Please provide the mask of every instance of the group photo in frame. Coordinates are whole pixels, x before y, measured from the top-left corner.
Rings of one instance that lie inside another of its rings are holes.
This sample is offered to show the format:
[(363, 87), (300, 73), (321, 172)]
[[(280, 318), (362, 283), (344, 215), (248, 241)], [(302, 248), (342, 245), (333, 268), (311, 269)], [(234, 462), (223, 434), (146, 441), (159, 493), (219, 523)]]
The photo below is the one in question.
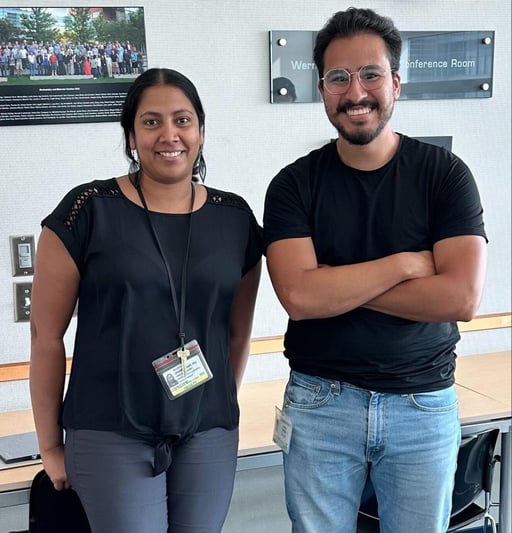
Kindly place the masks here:
[(18, 8), (0, 7), (0, 126), (63, 123), (104, 122), (119, 120), (122, 104), (129, 86), (133, 80), (147, 68), (147, 57), (144, 12), (144, 7), (79, 7), (57, 8), (46, 7)]

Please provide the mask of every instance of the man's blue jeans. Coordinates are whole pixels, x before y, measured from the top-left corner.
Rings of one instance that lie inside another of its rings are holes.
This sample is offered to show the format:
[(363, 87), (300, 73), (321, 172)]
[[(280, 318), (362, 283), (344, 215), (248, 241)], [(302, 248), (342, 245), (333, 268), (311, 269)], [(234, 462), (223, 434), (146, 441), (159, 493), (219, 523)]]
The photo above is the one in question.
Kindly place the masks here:
[(325, 379), (292, 371), (285, 393), (284, 412), (291, 419), (293, 427), (289, 453), (284, 455), (286, 502), (294, 533), (352, 533), (356, 531), (357, 514), (363, 489), (369, 475), (378, 499), (381, 533), (444, 533), (448, 527), (455, 470), (460, 437), (457, 396), (454, 386), (435, 392), (408, 394), (376, 393), (334, 380)]

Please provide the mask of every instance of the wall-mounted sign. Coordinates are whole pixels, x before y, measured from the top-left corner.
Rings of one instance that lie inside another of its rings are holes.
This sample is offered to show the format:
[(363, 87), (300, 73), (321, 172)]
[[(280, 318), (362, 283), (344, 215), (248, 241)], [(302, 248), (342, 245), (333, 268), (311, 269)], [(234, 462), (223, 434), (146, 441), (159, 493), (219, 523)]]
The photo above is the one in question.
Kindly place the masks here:
[(400, 99), (443, 99), (466, 98), (484, 98), (492, 96), (492, 88), (494, 45), (494, 31), (444, 31), (442, 32), (402, 32), (403, 44), (400, 69), (402, 89)]
[[(494, 31), (430, 31), (426, 32), (402, 32), (403, 45), (400, 70), (402, 90), (400, 100), (418, 99), (483, 98), (492, 97), (494, 45)], [(307, 31), (274, 30), (269, 32), (270, 42), (270, 102), (278, 103), (321, 102), (318, 91), (318, 73), (313, 60), (313, 48), (317, 32)]]
[(419, 136), (413, 137), (420, 141), (435, 145), (446, 149), (450, 151), (452, 150), (452, 136)]
[(317, 32), (305, 31), (270, 31), (270, 75), (271, 79), (270, 102), (275, 103), (293, 103), (322, 102), (318, 89), (318, 72), (313, 60), (313, 51), (314, 43)]
[(118, 121), (128, 88), (138, 74), (142, 73), (147, 64), (143, 7), (104, 7), (0, 7), (0, 25), (4, 30), (0, 39), (0, 126)]

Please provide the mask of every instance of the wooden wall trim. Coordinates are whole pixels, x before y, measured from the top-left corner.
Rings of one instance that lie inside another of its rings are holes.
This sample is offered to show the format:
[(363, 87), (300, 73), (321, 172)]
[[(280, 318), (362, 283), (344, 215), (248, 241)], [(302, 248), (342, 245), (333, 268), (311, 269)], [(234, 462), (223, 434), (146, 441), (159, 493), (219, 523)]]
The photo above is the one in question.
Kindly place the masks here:
[[(0, 364), (0, 382), (11, 381), (23, 380), (28, 379), (29, 375), (29, 362), (18, 362), (16, 363), (12, 363)], [(71, 367), (72, 359), (67, 357), (66, 364), (66, 373), (69, 374)]]
[[(512, 314), (510, 313), (498, 313), (478, 316), (468, 322), (458, 322), (459, 332), (465, 332), (487, 330), (512, 327)], [(274, 336), (272, 337), (254, 338), (251, 342), (251, 355), (280, 352), (283, 350), (283, 336)]]
[(458, 322), (459, 332), (477, 331), (481, 330), (505, 328), (512, 326), (512, 314), (510, 313), (500, 313), (476, 316), (473, 320), (466, 322)]
[[(458, 322), (460, 332), (467, 332), (512, 327), (512, 313), (500, 313), (476, 316), (473, 320), (466, 322)], [(251, 340), (250, 351), (251, 356), (256, 355), (272, 353), (278, 353), (283, 351), (283, 336), (266, 337), (254, 338)], [(29, 373), (29, 362), (19, 362), (15, 363), (10, 363), (0, 364), (0, 382), (21, 380), (28, 379)], [(67, 373), (69, 373), (71, 366), (71, 358), (67, 358)]]

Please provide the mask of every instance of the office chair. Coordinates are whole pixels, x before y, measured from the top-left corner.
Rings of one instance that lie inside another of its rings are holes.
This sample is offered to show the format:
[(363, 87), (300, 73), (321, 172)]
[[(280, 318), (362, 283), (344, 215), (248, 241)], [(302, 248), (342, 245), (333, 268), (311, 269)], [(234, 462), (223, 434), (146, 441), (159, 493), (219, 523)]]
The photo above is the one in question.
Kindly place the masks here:
[[(486, 525), (490, 525), (492, 533), (497, 533), (495, 518), (490, 513), (492, 484), (495, 464), (500, 458), (494, 455), (499, 429), (492, 429), (463, 438), (458, 453), (458, 460), (452, 499), (452, 509), (449, 526), (447, 532), (456, 531), (480, 519), (484, 520), (484, 532), (488, 531)], [(378, 507), (376, 497), (374, 493), (361, 503), (358, 516), (357, 533), (379, 533)], [(475, 502), (484, 493), (484, 507)]]

